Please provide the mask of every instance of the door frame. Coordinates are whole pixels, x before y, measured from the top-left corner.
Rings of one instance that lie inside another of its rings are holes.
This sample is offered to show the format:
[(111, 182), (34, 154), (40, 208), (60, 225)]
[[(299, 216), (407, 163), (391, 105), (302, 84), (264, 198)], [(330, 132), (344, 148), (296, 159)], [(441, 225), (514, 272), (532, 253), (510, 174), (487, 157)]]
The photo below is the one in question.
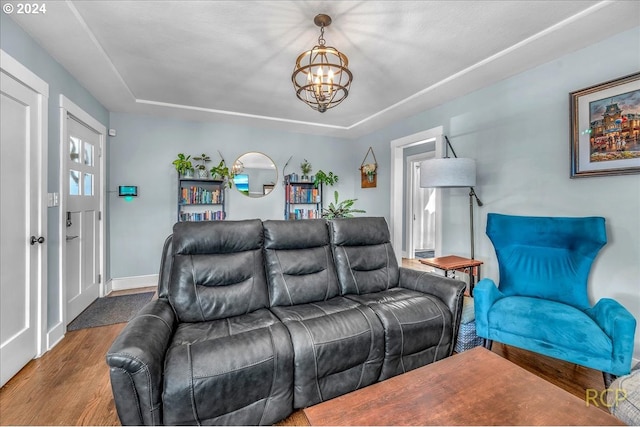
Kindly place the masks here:
[[(443, 134), (443, 127), (439, 126), (434, 128), (390, 141), (390, 167), (391, 171), (390, 200), (390, 225), (391, 241), (395, 251), (397, 262), (401, 265), (402, 247), (402, 225), (404, 220), (403, 209), (404, 205), (402, 196), (404, 192), (403, 187), (404, 168), (403, 153), (404, 149), (414, 146), (430, 142), (435, 142), (435, 153), (436, 157), (441, 157)], [(436, 188), (436, 210), (441, 212), (441, 190)], [(436, 217), (436, 232), (440, 234), (441, 226), (441, 215)], [(436, 235), (437, 241), (441, 240)]]
[(67, 316), (66, 281), (66, 215), (68, 202), (64, 186), (65, 180), (65, 158), (66, 154), (65, 146), (68, 138), (67, 119), (69, 115), (98, 134), (100, 142), (99, 153), (100, 186), (99, 191), (99, 209), (101, 217), (99, 224), (99, 266), (101, 278), (99, 285), (99, 296), (102, 297), (109, 293), (110, 289), (106, 286), (105, 267), (106, 241), (105, 243), (106, 229), (105, 211), (106, 185), (105, 171), (106, 167), (106, 140), (107, 130), (105, 126), (66, 97), (60, 94), (60, 195), (59, 254), (59, 272), (60, 278), (59, 297), (61, 318), (59, 320), (65, 334), (68, 321)]
[[(48, 222), (48, 200), (47, 187), (48, 165), (48, 108), (49, 84), (3, 50), (0, 49), (0, 64), (1, 69), (32, 90), (37, 93), (38, 103), (38, 120), (40, 125), (35, 147), (39, 152), (39, 165), (33, 165), (39, 169), (38, 182), (39, 191), (38, 216), (38, 235), (43, 236), (48, 240), (47, 226)], [(38, 260), (39, 268), (37, 303), (36, 347), (37, 351), (36, 358), (47, 352), (48, 306), (47, 263), (48, 253), (47, 249), (48, 245), (40, 245)]]
[[(410, 259), (414, 258), (415, 246), (413, 242), (413, 234), (414, 222), (412, 218), (414, 207), (414, 194), (413, 190), (414, 186), (414, 174), (410, 167), (413, 163), (429, 159), (435, 158), (435, 150), (409, 156), (407, 155), (405, 169), (407, 183), (405, 197), (406, 203), (405, 210), (406, 214), (405, 219), (406, 223), (405, 232), (405, 237), (406, 249), (404, 257)], [(434, 249), (436, 253), (440, 254), (441, 235), (436, 225), (436, 233), (434, 241)], [(437, 225), (439, 222), (439, 213), (436, 208), (435, 219)], [(438, 206), (438, 193), (435, 193), (436, 201), (436, 206)]]

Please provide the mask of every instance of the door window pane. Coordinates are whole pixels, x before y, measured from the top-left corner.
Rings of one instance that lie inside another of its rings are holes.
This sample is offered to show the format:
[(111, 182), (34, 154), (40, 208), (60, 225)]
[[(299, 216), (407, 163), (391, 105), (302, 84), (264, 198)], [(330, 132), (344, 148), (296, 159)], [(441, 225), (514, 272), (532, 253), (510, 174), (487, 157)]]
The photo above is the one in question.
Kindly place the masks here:
[(84, 150), (83, 149), (84, 157), (84, 164), (89, 166), (93, 166), (93, 159), (94, 147), (92, 144), (85, 142), (83, 146)]
[(81, 140), (78, 138), (71, 136), (70, 137), (70, 159), (75, 162), (80, 162), (80, 148)]
[(87, 173), (84, 174), (84, 179), (83, 194), (86, 196), (93, 196), (93, 174)]
[(80, 195), (80, 172), (75, 170), (70, 170), (69, 173), (70, 173), (69, 178), (69, 195)]

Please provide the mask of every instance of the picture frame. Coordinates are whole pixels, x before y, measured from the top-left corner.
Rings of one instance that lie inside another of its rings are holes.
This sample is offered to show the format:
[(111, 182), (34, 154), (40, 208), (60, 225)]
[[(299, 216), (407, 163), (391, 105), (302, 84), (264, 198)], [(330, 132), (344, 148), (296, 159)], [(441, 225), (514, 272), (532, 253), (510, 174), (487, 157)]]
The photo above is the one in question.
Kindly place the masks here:
[(571, 178), (634, 174), (640, 173), (640, 72), (570, 93), (571, 141)]

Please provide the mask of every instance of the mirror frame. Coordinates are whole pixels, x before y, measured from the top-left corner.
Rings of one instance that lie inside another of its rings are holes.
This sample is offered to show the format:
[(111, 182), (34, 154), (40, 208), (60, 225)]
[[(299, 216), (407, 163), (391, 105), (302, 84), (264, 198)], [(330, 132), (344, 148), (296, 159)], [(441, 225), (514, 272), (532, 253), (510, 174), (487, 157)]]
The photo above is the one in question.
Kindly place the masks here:
[[(232, 165), (232, 171), (236, 170), (236, 165), (239, 161), (242, 163), (241, 159), (247, 155), (258, 155), (262, 156), (270, 162), (273, 168), (265, 169), (266, 170), (272, 170), (275, 174), (274, 178), (272, 182), (266, 183), (261, 184), (262, 188), (261, 192), (254, 191), (253, 193), (249, 192), (245, 193), (245, 192), (238, 189), (237, 183), (234, 182), (234, 187), (238, 193), (250, 198), (261, 198), (267, 196), (273, 192), (278, 181), (278, 168), (272, 158), (264, 153), (257, 151), (250, 151), (242, 154), (236, 158)], [(249, 185), (251, 184), (251, 180), (249, 176)], [(234, 171), (234, 178), (236, 174)]]

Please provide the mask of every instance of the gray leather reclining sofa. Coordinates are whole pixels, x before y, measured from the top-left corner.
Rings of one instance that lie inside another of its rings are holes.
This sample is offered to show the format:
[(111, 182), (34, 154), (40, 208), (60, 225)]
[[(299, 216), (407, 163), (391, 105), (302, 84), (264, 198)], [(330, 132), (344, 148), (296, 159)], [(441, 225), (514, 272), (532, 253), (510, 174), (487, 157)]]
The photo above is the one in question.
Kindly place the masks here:
[(122, 425), (228, 424), (243, 425), (274, 424), (299, 408), (304, 408), (452, 355), (462, 308), (464, 283), (428, 273), (398, 267), (391, 244), (388, 227), (383, 218), (357, 218), (334, 220), (274, 221), (250, 220), (176, 224), (164, 247), (157, 300), (150, 301), (129, 323), (113, 343), (107, 355), (115, 403)]

